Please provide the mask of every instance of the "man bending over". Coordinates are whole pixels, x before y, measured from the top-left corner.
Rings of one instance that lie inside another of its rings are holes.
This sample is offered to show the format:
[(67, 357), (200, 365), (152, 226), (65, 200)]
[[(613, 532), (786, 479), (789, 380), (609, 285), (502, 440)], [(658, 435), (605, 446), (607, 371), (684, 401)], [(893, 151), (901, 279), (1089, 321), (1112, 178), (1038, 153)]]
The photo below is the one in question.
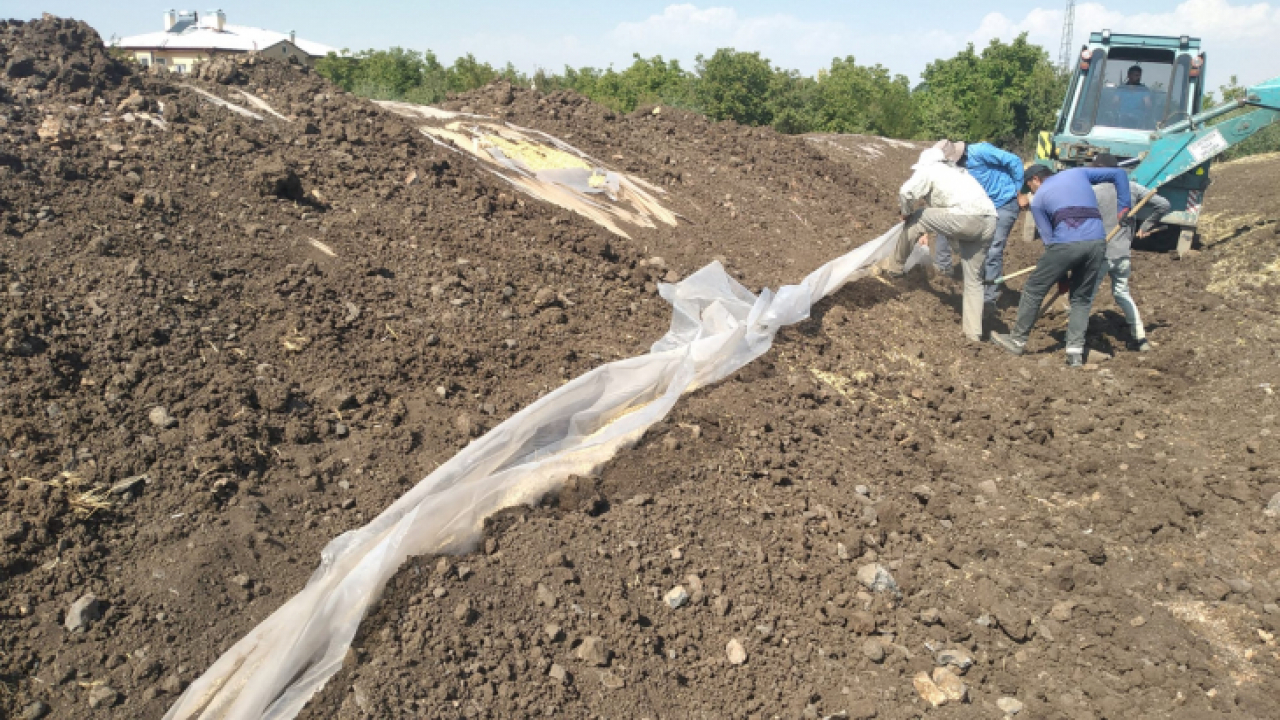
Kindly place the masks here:
[(1016, 356), (1023, 354), (1028, 337), (1038, 318), (1043, 297), (1054, 284), (1067, 278), (1070, 288), (1070, 309), (1067, 336), (1067, 365), (1074, 368), (1082, 366), (1085, 337), (1093, 298), (1106, 263), (1104, 225), (1092, 185), (1105, 182), (1115, 185), (1119, 217), (1126, 215), (1132, 204), (1128, 177), (1120, 168), (1077, 168), (1055, 173), (1047, 167), (1036, 164), (1025, 171), (1027, 187), (1035, 194), (1031, 206), (1031, 212), (1046, 247), (1034, 270), (1024, 285), (1014, 328), (1008, 335), (990, 333), (991, 340)]

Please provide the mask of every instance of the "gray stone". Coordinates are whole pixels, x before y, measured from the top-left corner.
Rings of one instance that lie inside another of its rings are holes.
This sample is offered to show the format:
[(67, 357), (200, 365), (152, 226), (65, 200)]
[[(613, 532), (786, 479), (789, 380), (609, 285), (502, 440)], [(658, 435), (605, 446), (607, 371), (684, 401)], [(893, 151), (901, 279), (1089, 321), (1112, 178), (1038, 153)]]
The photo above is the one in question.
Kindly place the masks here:
[(848, 560), (851, 556), (848, 549), (844, 543), (837, 543), (837, 555), (840, 560)]
[(885, 660), (886, 654), (883, 646), (879, 640), (872, 638), (864, 642), (861, 649), (864, 656), (873, 663), (881, 663)]
[(602, 671), (599, 676), (602, 686), (607, 689), (614, 690), (625, 687), (625, 680), (621, 677), (609, 671)]
[(1071, 620), (1076, 603), (1073, 601), (1065, 600), (1057, 602), (1052, 606), (1049, 615), (1052, 619), (1061, 622), (1067, 622)]
[(947, 648), (939, 651), (935, 656), (936, 663), (940, 666), (950, 666), (956, 668), (962, 674), (973, 665), (973, 659), (971, 655), (963, 649), (955, 648)]
[(744, 647), (740, 641), (736, 639), (731, 639), (726, 646), (727, 657), (730, 663), (734, 665), (741, 665), (747, 661), (747, 653)]
[(370, 699), (368, 690), (363, 683), (356, 683), (351, 686), (352, 699), (357, 708), (365, 713), (370, 713), (374, 710), (374, 706)]
[(1276, 518), (1280, 518), (1280, 492), (1276, 492), (1269, 501), (1264, 511), (1264, 514), (1269, 517)]
[(602, 638), (595, 636), (585, 637), (576, 652), (577, 657), (592, 666), (603, 667), (609, 664), (611, 653), (607, 648)]
[(113, 706), (119, 701), (120, 695), (114, 688), (104, 684), (95, 686), (89, 691), (88, 700), (89, 706), (94, 709), (101, 708), (108, 708)]
[(946, 696), (949, 701), (962, 703), (968, 701), (968, 687), (958, 676), (945, 667), (934, 668), (932, 679), (934, 683)]
[(150, 411), (148, 418), (152, 425), (162, 429), (167, 429), (172, 427), (177, 424), (177, 420), (171, 415), (166, 407), (162, 406), (157, 406)]
[(165, 692), (169, 694), (175, 695), (181, 692), (184, 688), (185, 684), (177, 674), (170, 674), (164, 678), (161, 684), (161, 689)]
[(478, 613), (474, 608), (470, 600), (467, 599), (460, 602), (455, 608), (453, 614), (455, 618), (464, 625), (470, 625), (474, 623), (478, 617)]
[(1233, 578), (1225, 579), (1225, 582), (1232, 592), (1243, 595), (1249, 594), (1253, 589), (1253, 584), (1243, 578)]
[(1021, 712), (1024, 706), (1022, 702), (1012, 697), (1002, 697), (996, 701), (997, 707), (1007, 715), (1010, 716), (1016, 715)]
[(535, 591), (536, 602), (540, 605), (550, 608), (556, 607), (557, 597), (545, 584), (539, 583)]
[(39, 720), (49, 714), (51, 707), (42, 701), (35, 701), (26, 706), (22, 716), (23, 720)]
[(553, 664), (548, 671), (548, 675), (554, 680), (558, 682), (563, 683), (567, 680), (568, 676), (567, 670), (562, 666), (558, 664)]
[(74, 602), (67, 612), (64, 623), (67, 630), (71, 632), (75, 632), (87, 630), (90, 623), (99, 619), (102, 614), (100, 601), (93, 594), (86, 594)]
[(689, 594), (685, 587), (677, 585), (666, 593), (663, 598), (664, 602), (672, 609), (677, 609), (686, 604), (689, 599)]
[(986, 480), (979, 484), (978, 487), (981, 493), (991, 498), (996, 498), (999, 494), (999, 490), (995, 480)]
[(869, 496), (870, 491), (868, 486), (864, 485), (856, 485), (855, 488), (855, 492), (859, 495), (866, 497), (870, 497)]
[(857, 579), (862, 585), (873, 592), (882, 593), (887, 592), (896, 594), (900, 592), (895, 580), (886, 568), (878, 564), (872, 564), (862, 565), (857, 572)]
[(938, 625), (941, 621), (941, 612), (936, 608), (929, 608), (921, 611), (919, 618), (922, 624), (929, 626)]

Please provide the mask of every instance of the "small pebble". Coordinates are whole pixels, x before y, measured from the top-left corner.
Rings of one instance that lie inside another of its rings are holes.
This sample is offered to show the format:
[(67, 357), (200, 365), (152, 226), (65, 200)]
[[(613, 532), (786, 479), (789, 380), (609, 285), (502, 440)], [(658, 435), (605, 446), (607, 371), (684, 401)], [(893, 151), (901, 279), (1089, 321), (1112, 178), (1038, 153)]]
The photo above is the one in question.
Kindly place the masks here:
[(862, 646), (862, 654), (869, 660), (874, 663), (880, 663), (885, 660), (886, 654), (883, 645), (876, 639), (867, 639)]
[(1016, 715), (1021, 712), (1024, 706), (1022, 702), (1012, 697), (1002, 697), (996, 701), (997, 707), (1007, 715), (1010, 716)]
[(747, 661), (747, 653), (744, 647), (740, 641), (736, 639), (731, 639), (726, 646), (726, 651), (729, 662), (734, 665), (741, 665)]

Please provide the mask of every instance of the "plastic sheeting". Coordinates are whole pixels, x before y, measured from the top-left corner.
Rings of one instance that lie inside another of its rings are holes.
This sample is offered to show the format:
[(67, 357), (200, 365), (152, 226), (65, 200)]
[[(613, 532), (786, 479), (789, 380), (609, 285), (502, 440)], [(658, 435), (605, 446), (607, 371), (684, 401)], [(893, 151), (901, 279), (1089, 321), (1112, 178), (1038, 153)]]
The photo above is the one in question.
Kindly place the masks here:
[(665, 191), (641, 178), (611, 169), (597, 159), (552, 135), (480, 115), (454, 113), (436, 108), (392, 101), (378, 101), (378, 105), (410, 120), (432, 141), (454, 152), (468, 153), (481, 161), (487, 170), (510, 183), (521, 192), (585, 216), (621, 237), (630, 237), (624, 226), (655, 228), (659, 222), (675, 227), (678, 217), (659, 202)]
[[(779, 328), (807, 319), (814, 303), (862, 275), (891, 253), (901, 226), (814, 271), (801, 283), (754, 295), (714, 262), (674, 285), (661, 284), (659, 294), (673, 306), (671, 330), (644, 355), (607, 364), (577, 378), (535, 402), (462, 450), (364, 527), (334, 538), (322, 552), (321, 563), (305, 587), (219, 658), (170, 708), (165, 720), (291, 719), (340, 667), (359, 624), (392, 575), (412, 555), (465, 552), (479, 539), (484, 519), (503, 508), (536, 502), (572, 475), (590, 474), (664, 417), (682, 394), (722, 379), (768, 351)], [(908, 265), (922, 259), (918, 250)]]

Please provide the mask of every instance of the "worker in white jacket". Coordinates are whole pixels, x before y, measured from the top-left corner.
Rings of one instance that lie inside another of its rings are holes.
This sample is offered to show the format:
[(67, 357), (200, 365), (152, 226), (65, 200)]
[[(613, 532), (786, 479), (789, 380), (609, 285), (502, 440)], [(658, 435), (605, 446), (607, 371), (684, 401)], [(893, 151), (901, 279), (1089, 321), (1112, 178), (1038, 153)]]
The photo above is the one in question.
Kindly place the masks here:
[[(964, 279), (962, 327), (965, 336), (972, 341), (981, 341), (984, 292), (983, 271), (987, 250), (995, 234), (998, 214), (996, 208), (984, 189), (973, 177), (947, 162), (941, 149), (934, 147), (923, 151), (913, 168), (915, 172), (900, 189), (903, 229), (893, 257), (886, 265), (890, 274), (900, 276), (914, 246), (929, 234), (943, 235), (958, 244)], [(926, 207), (917, 209), (922, 202)]]

